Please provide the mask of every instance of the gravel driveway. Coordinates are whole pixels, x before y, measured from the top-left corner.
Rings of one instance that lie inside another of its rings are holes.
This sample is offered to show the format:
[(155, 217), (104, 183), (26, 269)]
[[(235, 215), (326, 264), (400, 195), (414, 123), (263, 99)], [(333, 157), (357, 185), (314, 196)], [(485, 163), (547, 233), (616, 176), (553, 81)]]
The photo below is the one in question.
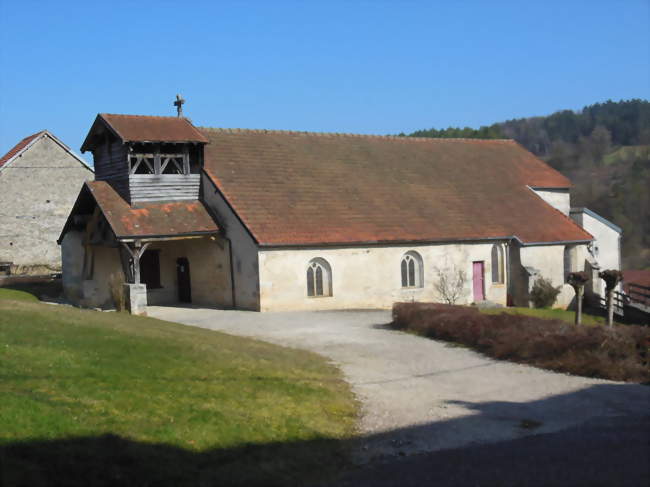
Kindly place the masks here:
[(286, 346), (311, 350), (329, 358), (342, 369), (362, 405), (361, 430), (365, 441), (360, 451), (361, 461), (385, 455), (401, 455), (466, 446), (471, 444), (515, 439), (532, 434), (556, 432), (601, 417), (647, 414), (650, 409), (650, 387), (571, 376), (507, 362), (498, 362), (463, 348), (387, 329), (384, 325), (390, 321), (390, 311), (343, 311), (264, 313), (207, 309), (149, 306), (149, 315), (157, 318), (259, 339)]

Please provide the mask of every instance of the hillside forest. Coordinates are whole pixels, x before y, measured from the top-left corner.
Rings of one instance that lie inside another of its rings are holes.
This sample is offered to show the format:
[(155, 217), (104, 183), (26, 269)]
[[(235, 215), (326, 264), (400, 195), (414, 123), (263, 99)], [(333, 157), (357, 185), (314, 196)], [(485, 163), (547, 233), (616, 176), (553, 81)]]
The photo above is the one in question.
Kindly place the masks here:
[(634, 99), (615, 102), (609, 101), (588, 106), (579, 111), (563, 110), (547, 116), (539, 116), (509, 120), (476, 129), (470, 128), (456, 128), (420, 130), (407, 135), (415, 137), (510, 138), (514, 139), (569, 178), (574, 185), (572, 192), (572, 206), (587, 207), (623, 228), (622, 252), (623, 269), (650, 269), (650, 101)]

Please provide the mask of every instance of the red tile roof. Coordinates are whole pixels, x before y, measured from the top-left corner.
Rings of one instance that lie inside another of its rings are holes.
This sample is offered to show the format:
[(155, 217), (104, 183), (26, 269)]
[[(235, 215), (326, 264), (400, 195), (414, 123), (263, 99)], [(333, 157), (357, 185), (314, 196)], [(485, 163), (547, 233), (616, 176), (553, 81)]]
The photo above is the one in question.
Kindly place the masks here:
[(0, 168), (11, 159), (18, 154), (30, 144), (34, 140), (44, 133), (46, 131), (42, 130), (23, 139), (5, 154), (4, 156), (0, 157)]
[[(124, 142), (190, 142), (207, 143), (207, 139), (185, 118), (110, 114), (103, 113), (98, 115), (93, 128), (98, 121), (102, 121), (111, 128), (114, 133)], [(86, 151), (91, 143), (89, 139), (93, 131), (92, 127), (81, 148), (82, 152)]]
[(539, 187), (569, 188), (570, 181), (512, 140), (441, 139), (201, 128), (210, 142), (205, 148), (205, 170), (256, 240), (262, 245), (308, 245), (382, 242), (445, 241), (516, 237), (525, 243), (592, 240), (591, 236), (569, 218), (546, 203), (526, 186)]
[(637, 284), (643, 286), (650, 287), (650, 270), (623, 270), (623, 280), (624, 286), (627, 292), (627, 285), (631, 283)]
[(186, 201), (163, 203), (150, 203), (132, 207), (106, 182), (102, 181), (86, 182), (86, 187), (90, 192), (101, 209), (117, 238), (191, 235), (218, 233), (219, 229), (201, 201)]

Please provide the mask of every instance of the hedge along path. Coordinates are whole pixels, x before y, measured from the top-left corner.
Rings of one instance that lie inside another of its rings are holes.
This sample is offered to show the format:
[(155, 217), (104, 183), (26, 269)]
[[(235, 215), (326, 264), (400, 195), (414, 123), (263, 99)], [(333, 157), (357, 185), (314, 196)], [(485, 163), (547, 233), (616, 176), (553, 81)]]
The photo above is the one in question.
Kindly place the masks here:
[(619, 381), (650, 382), (650, 328), (633, 325), (623, 325), (612, 328), (600, 326), (578, 326), (569, 324), (564, 321), (543, 319), (519, 314), (502, 313), (498, 314), (482, 314), (475, 308), (437, 304), (409, 303), (397, 303), (393, 309), (393, 327), (431, 338), (462, 344), (496, 359), (507, 360), (571, 374)]

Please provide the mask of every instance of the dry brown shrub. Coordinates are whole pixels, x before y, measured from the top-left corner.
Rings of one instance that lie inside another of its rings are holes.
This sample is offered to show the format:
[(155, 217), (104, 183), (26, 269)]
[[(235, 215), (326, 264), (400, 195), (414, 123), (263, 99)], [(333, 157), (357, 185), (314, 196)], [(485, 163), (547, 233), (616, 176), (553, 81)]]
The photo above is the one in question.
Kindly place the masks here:
[(623, 325), (612, 328), (601, 326), (577, 326), (558, 320), (549, 320), (522, 315), (503, 313), (496, 315), (480, 313), (476, 308), (430, 303), (396, 303), (393, 308), (393, 328), (413, 332), (426, 337), (463, 344), (494, 358), (524, 363), (571, 374), (625, 381), (650, 382), (650, 328), (639, 326)]
[(109, 287), (111, 296), (116, 310), (119, 311), (123, 311), (125, 308), (125, 299), (123, 283), (125, 282), (123, 272), (114, 272), (109, 277)]

